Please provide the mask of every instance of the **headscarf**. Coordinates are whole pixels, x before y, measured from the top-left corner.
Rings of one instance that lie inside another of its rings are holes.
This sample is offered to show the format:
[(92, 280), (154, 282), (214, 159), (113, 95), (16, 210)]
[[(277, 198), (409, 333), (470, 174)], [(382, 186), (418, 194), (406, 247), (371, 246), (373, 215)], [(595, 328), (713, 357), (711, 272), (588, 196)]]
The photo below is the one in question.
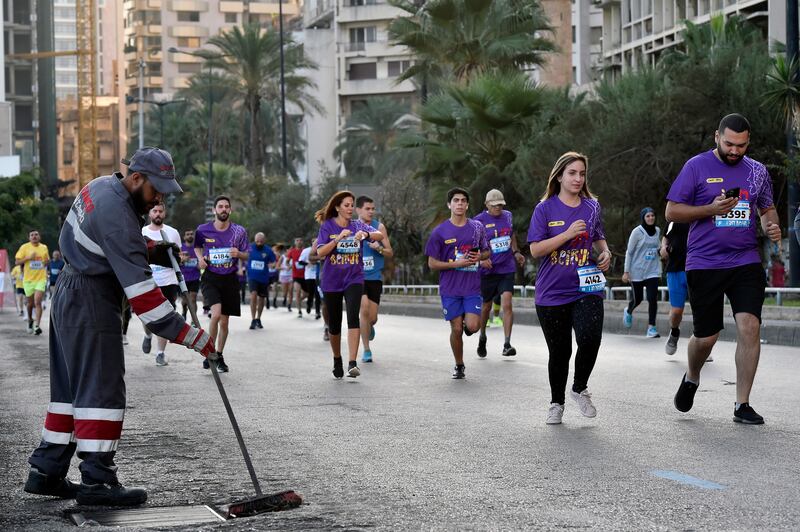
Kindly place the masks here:
[(641, 210), (640, 216), (641, 218), (641, 225), (649, 236), (655, 235), (656, 231), (656, 226), (654, 222), (652, 225), (645, 223), (645, 216), (650, 213), (656, 214), (655, 212), (651, 207), (646, 207)]

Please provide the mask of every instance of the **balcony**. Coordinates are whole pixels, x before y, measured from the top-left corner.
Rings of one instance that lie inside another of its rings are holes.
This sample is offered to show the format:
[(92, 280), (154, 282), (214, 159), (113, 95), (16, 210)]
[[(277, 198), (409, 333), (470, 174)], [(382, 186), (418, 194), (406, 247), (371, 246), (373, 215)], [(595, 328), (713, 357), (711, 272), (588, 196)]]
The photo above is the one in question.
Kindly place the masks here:
[[(271, 14), (275, 15), (279, 13), (280, 8), (278, 2), (262, 2), (255, 3), (251, 1), (248, 6), (249, 12), (253, 14)], [(282, 6), (283, 14), (286, 16), (295, 16), (299, 15), (299, 8), (297, 3), (284, 1)]]
[(127, 37), (135, 35), (137, 37), (147, 37), (160, 36), (162, 26), (159, 24), (137, 24), (139, 25), (129, 26), (125, 31), (125, 36)]
[(123, 8), (125, 12), (131, 11), (154, 10), (160, 10), (162, 4), (161, 0), (125, 0), (123, 4)]
[(169, 29), (169, 35), (172, 37), (209, 37), (209, 28), (206, 26), (202, 26), (198, 23), (197, 25), (193, 25), (171, 26)]
[(201, 0), (168, 0), (168, 9), (172, 11), (183, 11), (208, 12), (208, 2)]
[(219, 11), (222, 13), (242, 13), (244, 10), (244, 3), (241, 1), (219, 1)]
[(374, 57), (397, 56), (403, 56), (410, 55), (407, 49), (401, 46), (396, 46), (385, 40), (384, 41), (362, 42), (350, 42), (338, 43), (337, 47), (338, 53), (342, 54), (346, 57)]
[[(163, 84), (163, 80), (162, 76), (144, 76), (144, 87), (146, 88), (161, 87)], [(127, 78), (125, 83), (127, 87), (138, 87), (138, 77), (134, 76)]]
[(173, 63), (203, 63), (204, 59), (200, 57), (192, 55), (181, 53), (176, 53), (168, 52), (168, 60)]
[(171, 88), (176, 89), (181, 89), (185, 88), (189, 86), (189, 77), (184, 77), (178, 76), (180, 77), (174, 77), (170, 79), (170, 84)]
[(362, 22), (382, 20), (390, 20), (406, 14), (403, 11), (390, 5), (383, 0), (356, 0), (361, 1), (366, 5), (350, 5), (352, 0), (343, 0), (341, 4), (338, 19), (339, 23)]
[(305, 28), (329, 28), (334, 16), (334, 6), (331, 0), (316, 0), (316, 3), (306, 2), (304, 6), (305, 12)]
[(340, 83), (339, 95), (344, 96), (373, 95), (407, 93), (416, 92), (416, 88), (412, 82), (407, 80), (396, 85), (396, 78), (383, 78), (381, 79), (343, 80)]

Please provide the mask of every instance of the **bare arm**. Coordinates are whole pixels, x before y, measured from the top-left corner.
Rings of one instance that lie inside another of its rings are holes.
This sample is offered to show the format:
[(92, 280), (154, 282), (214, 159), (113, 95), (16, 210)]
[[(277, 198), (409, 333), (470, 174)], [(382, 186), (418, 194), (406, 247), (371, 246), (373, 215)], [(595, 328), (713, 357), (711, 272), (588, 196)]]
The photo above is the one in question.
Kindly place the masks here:
[(382, 222), (379, 226), (379, 230), (384, 236), (380, 243), (383, 247), (381, 251), (378, 251), (385, 257), (393, 257), (393, 250), (388, 236), (388, 232)]
[(586, 230), (586, 225), (584, 220), (577, 220), (564, 232), (548, 239), (537, 242), (531, 242), (530, 247), (531, 255), (535, 258), (543, 257), (553, 252)]
[(759, 211), (762, 228), (764, 232), (772, 242), (778, 243), (780, 248), (781, 235), (781, 231), (777, 212), (773, 205), (765, 209), (759, 209)]
[(471, 261), (467, 259), (463, 259), (452, 261), (443, 261), (436, 259), (432, 257), (428, 257), (428, 265), (431, 270), (436, 271), (454, 269), (474, 264), (478, 261)]
[(735, 207), (738, 202), (738, 198), (726, 198), (723, 193), (716, 197), (712, 203), (704, 206), (695, 206), (669, 201), (668, 201), (665, 213), (666, 219), (671, 222), (690, 223), (700, 219), (706, 218), (717, 215), (723, 215), (728, 213)]

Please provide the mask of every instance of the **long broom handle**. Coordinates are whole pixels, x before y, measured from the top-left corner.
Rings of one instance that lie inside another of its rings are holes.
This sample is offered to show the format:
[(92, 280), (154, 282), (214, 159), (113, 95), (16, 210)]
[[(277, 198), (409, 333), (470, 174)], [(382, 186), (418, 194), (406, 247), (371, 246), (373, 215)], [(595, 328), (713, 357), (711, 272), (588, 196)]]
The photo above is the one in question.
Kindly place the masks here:
[[(257, 495), (263, 494), (242, 435), (238, 424), (217, 370), (216, 364), (212, 360), (209, 364), (214, 380), (218, 389), (236, 437), (252, 482)], [(178, 263), (172, 252), (172, 248), (168, 248), (168, 253), (173, 269), (177, 276), (182, 294), (188, 298), (188, 290)], [(189, 303), (189, 308), (194, 327), (201, 328), (194, 306)], [(165, 242), (169, 242), (165, 232), (162, 228), (161, 232), (162, 238)]]

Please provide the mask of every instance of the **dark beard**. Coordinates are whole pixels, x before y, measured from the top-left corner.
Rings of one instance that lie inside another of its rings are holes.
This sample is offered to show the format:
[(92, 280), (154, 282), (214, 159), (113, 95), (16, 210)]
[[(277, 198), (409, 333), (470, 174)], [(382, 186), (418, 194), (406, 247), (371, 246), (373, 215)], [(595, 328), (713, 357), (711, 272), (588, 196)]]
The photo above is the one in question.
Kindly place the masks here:
[(157, 219), (151, 219), (151, 223), (155, 225), (159, 226), (163, 224), (163, 219), (159, 218), (155, 218)]
[(136, 212), (140, 215), (144, 215), (148, 213), (151, 207), (146, 202), (143, 196), (143, 192), (141, 188), (139, 188), (131, 193), (131, 197), (133, 201)]
[(227, 213), (220, 213), (215, 215), (218, 221), (224, 222), (228, 220), (229, 216), (229, 214)]
[(717, 150), (723, 163), (729, 166), (736, 166), (743, 158), (745, 154), (743, 154), (734, 161), (730, 160), (726, 154), (725, 155), (719, 143), (717, 145)]
[(185, 239), (185, 242), (188, 244), (193, 244), (194, 240), (193, 236), (192, 238), (189, 238)]

